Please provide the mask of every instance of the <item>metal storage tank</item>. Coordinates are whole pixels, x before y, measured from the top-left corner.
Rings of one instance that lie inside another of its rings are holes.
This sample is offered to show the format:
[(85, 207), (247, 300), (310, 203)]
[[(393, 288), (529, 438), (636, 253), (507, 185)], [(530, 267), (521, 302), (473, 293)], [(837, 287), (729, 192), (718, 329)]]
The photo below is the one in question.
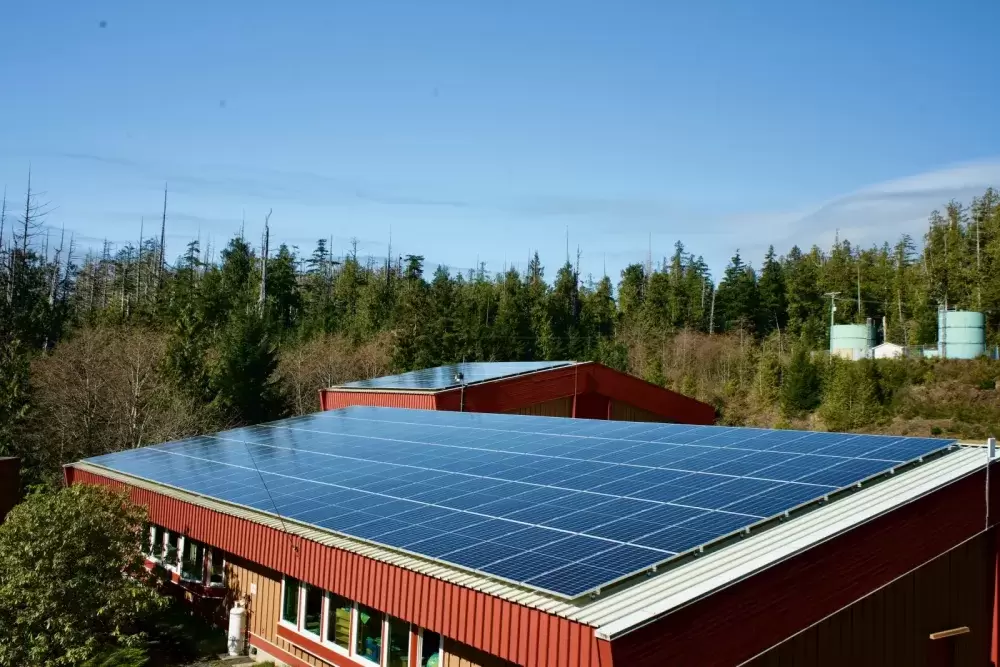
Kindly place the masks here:
[(858, 360), (868, 356), (875, 342), (875, 329), (870, 320), (865, 324), (849, 324), (833, 325), (831, 331), (830, 351), (831, 355), (850, 360)]
[(983, 313), (966, 311), (948, 311), (943, 309), (938, 312), (938, 353), (941, 358), (966, 359), (974, 359), (985, 354), (985, 318)]

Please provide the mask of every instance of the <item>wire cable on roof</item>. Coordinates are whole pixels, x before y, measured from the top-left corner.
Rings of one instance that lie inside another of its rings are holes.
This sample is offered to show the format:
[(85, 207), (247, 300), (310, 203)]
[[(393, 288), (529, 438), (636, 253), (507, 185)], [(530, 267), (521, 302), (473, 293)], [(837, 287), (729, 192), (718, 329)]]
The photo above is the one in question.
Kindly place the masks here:
[(255, 461), (252, 452), (245, 439), (241, 439), (250, 458), (253, 466), (259, 477), (272, 505), (275, 514), (281, 523), (282, 529), (288, 539), (293, 552), (297, 555), (299, 551), (298, 547), (294, 542), (286, 526), (274, 500), (268, 488), (265, 480)]

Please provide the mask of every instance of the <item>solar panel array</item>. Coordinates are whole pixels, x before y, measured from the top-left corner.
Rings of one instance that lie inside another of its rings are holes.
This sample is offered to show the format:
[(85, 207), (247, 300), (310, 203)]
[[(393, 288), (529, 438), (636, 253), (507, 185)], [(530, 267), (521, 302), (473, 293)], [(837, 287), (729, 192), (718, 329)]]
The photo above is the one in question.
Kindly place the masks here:
[(88, 459), (89, 463), (298, 521), (568, 598), (581, 596), (747, 527), (918, 458), (951, 447), (952, 441), (936, 439), (426, 411), (353, 407)]
[[(570, 361), (539, 361), (537, 362), (475, 362), (454, 364), (408, 372), (402, 374), (346, 383), (340, 386), (347, 388), (381, 389), (440, 390), (467, 384), (492, 380), (553, 368), (570, 365)], [(456, 377), (460, 372), (463, 377), (461, 382)]]

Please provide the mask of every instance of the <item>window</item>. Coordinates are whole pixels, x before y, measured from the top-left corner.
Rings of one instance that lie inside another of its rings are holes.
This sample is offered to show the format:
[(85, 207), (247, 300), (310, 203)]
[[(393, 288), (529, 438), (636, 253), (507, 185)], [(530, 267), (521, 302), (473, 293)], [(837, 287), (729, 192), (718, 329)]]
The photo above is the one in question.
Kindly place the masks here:
[(409, 623), (390, 616), (388, 619), (388, 660), (387, 667), (407, 667), (409, 663), (408, 659), (410, 632)]
[(185, 538), (183, 553), (181, 561), (181, 573), (183, 578), (201, 582), (204, 578), (204, 558), (205, 546), (189, 538)]
[(224, 585), (224, 559), (222, 551), (214, 548), (211, 551), (209, 567), (209, 585)]
[(297, 627), (298, 621), (299, 591), (299, 581), (290, 577), (284, 577), (283, 602), (281, 620)]
[(141, 547), (141, 553), (147, 556), (151, 556), (153, 553), (154, 537), (152, 524), (146, 523), (144, 525), (144, 535)]
[(419, 667), (440, 667), (441, 663), (441, 636), (437, 633), (424, 629), (421, 638), (421, 650)]
[(350, 600), (338, 595), (330, 593), (328, 597), (327, 633), (326, 640), (348, 651), (350, 646), (351, 619), (353, 604)]
[(165, 564), (169, 567), (177, 567), (179, 560), (181, 545), (181, 537), (177, 532), (169, 531), (167, 534), (167, 542), (166, 551), (164, 557)]
[(304, 585), (305, 593), (304, 597), (303, 630), (317, 636), (321, 635), (321, 624), (323, 600), (323, 590), (310, 585)]
[(383, 613), (362, 605), (358, 605), (355, 654), (376, 664), (381, 664), (382, 646)]
[(166, 532), (164, 528), (160, 526), (153, 526), (152, 548), (150, 553), (153, 558), (159, 560), (164, 557), (165, 533)]

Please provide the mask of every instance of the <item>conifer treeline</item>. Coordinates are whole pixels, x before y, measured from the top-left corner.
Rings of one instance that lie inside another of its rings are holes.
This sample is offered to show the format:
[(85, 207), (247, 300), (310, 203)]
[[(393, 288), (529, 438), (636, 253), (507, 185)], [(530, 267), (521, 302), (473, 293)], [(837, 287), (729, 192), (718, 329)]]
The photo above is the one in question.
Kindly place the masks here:
[[(283, 353), (322, 338), (355, 348), (377, 339), (389, 352), (388, 368), (399, 371), (464, 360), (593, 359), (690, 393), (706, 393), (697, 383), (687, 352), (680, 353), (685, 370), (668, 379), (663, 368), (667, 340), (681, 350), (686, 343), (677, 334), (724, 334), (760, 349), (753, 371), (735, 370), (753, 391), (777, 402), (781, 375), (794, 348), (826, 349), (830, 318), (829, 293), (836, 293), (836, 322), (885, 321), (885, 339), (909, 345), (933, 344), (936, 339), (936, 310), (943, 305), (986, 312), (989, 343), (1000, 343), (1000, 197), (992, 188), (966, 206), (953, 202), (931, 214), (921, 248), (909, 235), (878, 247), (861, 248), (841, 239), (830, 250), (790, 248), (780, 257), (772, 247), (756, 269), (737, 252), (720, 278), (713, 277), (703, 259), (677, 243), (672, 254), (653, 266), (637, 262), (623, 269), (619, 280), (583, 278), (569, 261), (549, 275), (537, 253), (523, 273), (513, 268), (494, 276), (481, 269), (462, 273), (425, 266), (423, 256), (412, 254), (381, 262), (360, 259), (354, 249), (339, 258), (322, 238), (307, 257), (283, 244), (273, 249), (267, 236), (257, 245), (240, 236), (231, 239), (215, 261), (207, 261), (196, 239), (171, 263), (164, 257), (161, 231), (115, 251), (108, 246), (82, 256), (71, 238), (44, 228), (46, 207), (30, 188), (19, 203), (6, 198), (0, 211), (0, 455), (13, 449), (12, 439), (30, 409), (30, 362), (88, 331), (114, 329), (153, 331), (163, 338), (164, 351), (155, 371), (197, 410), (206, 409), (211, 425), (258, 422), (289, 410), (288, 392), (274, 374)], [(798, 381), (810, 396), (819, 391), (812, 380)], [(788, 404), (813, 404), (791, 397)]]

